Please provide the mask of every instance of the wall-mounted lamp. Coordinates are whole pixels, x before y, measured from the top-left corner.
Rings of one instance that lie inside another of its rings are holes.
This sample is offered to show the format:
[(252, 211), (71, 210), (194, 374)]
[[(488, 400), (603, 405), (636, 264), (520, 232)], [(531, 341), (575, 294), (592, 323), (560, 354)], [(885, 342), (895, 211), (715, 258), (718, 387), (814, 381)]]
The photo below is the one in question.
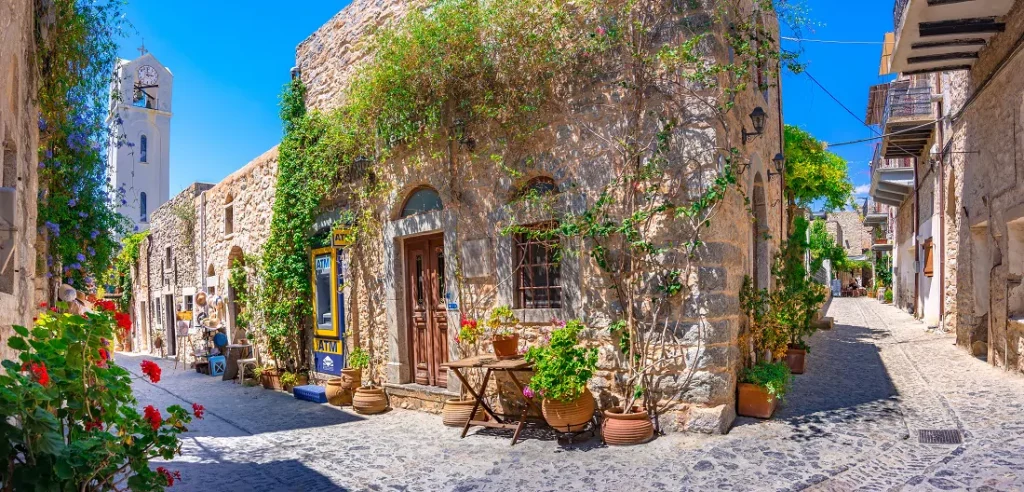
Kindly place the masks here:
[(742, 133), (742, 141), (745, 145), (748, 141), (760, 136), (763, 134), (764, 129), (767, 118), (766, 112), (759, 106), (754, 109), (750, 115), (754, 131), (752, 132), (747, 132), (744, 125)]
[(770, 181), (773, 175), (782, 175), (785, 170), (785, 159), (782, 153), (777, 153), (772, 161), (774, 165), (776, 172), (774, 173), (769, 170), (767, 173), (768, 179)]

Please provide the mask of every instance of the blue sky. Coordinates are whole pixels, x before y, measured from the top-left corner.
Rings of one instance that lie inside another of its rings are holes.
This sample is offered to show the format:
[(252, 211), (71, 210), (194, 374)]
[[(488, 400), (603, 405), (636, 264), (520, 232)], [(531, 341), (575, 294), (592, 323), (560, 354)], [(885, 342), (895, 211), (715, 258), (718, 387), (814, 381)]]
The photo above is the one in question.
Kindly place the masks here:
[[(174, 73), (174, 103), (171, 133), (171, 195), (195, 181), (217, 182), (279, 142), (282, 131), (278, 114), (278, 97), (294, 63), (294, 47), (350, 2), (343, 0), (322, 0), (293, 4), (265, 1), (236, 2), (132, 0), (125, 12), (139, 34), (122, 40), (120, 57), (134, 59), (144, 38), (146, 48)], [(863, 119), (869, 85), (881, 82), (877, 74), (881, 44), (833, 44), (785, 41), (785, 49), (803, 49), (801, 57), (811, 75)], [(872, 137), (871, 131), (855, 120), (804, 75), (786, 74), (783, 81), (785, 121), (805, 128), (820, 139), (833, 143)], [(854, 3), (825, 0), (805, 0), (814, 26), (801, 34), (808, 39), (879, 42), (891, 25), (892, 0), (863, 0)], [(869, 184), (868, 163), (874, 147), (868, 143), (831, 148), (849, 161), (854, 185)]]

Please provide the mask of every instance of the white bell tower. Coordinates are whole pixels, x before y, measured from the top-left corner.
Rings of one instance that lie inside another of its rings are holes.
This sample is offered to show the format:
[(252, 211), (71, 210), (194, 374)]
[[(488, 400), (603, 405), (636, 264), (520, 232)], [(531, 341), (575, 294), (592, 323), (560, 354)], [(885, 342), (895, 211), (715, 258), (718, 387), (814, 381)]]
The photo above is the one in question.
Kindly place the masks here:
[(116, 71), (120, 84), (111, 94), (109, 122), (115, 133), (114, 143), (107, 154), (110, 164), (110, 183), (115, 191), (115, 203), (118, 211), (126, 217), (141, 231), (148, 230), (150, 214), (169, 199), (169, 137), (172, 106), (173, 74), (151, 54), (147, 53), (144, 46), (139, 48), (141, 56), (133, 60), (120, 60)]

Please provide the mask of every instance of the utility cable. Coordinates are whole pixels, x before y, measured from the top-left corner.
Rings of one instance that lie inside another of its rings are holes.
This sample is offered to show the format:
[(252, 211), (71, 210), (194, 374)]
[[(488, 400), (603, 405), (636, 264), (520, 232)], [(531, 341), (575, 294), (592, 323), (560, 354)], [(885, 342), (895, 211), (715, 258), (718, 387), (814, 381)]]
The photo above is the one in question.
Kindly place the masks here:
[(784, 40), (798, 42), (810, 42), (828, 44), (853, 45), (881, 45), (885, 42), (871, 41), (852, 41), (830, 40), (809, 39), (781, 36), (780, 38)]

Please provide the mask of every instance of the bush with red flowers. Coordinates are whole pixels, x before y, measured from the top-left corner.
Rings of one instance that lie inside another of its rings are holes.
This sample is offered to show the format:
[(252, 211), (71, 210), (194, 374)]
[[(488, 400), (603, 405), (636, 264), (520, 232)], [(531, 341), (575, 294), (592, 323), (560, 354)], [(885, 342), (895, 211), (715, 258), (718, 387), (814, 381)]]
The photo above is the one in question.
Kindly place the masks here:
[[(180, 437), (194, 417), (203, 418), (203, 405), (193, 404), (192, 414), (177, 404), (162, 410), (148, 404), (142, 411), (132, 392), (132, 374), (111, 359), (108, 344), (118, 326), (115, 311), (103, 308), (85, 315), (42, 313), (31, 329), (16, 325), (6, 343), (18, 353), (18, 360), (3, 360), (0, 376), (0, 419), (0, 490), (162, 490), (180, 480), (179, 472), (152, 470), (149, 464), (151, 459), (169, 460), (180, 453)], [(142, 376), (155, 383), (160, 380), (160, 368), (154, 362), (142, 363)]]

